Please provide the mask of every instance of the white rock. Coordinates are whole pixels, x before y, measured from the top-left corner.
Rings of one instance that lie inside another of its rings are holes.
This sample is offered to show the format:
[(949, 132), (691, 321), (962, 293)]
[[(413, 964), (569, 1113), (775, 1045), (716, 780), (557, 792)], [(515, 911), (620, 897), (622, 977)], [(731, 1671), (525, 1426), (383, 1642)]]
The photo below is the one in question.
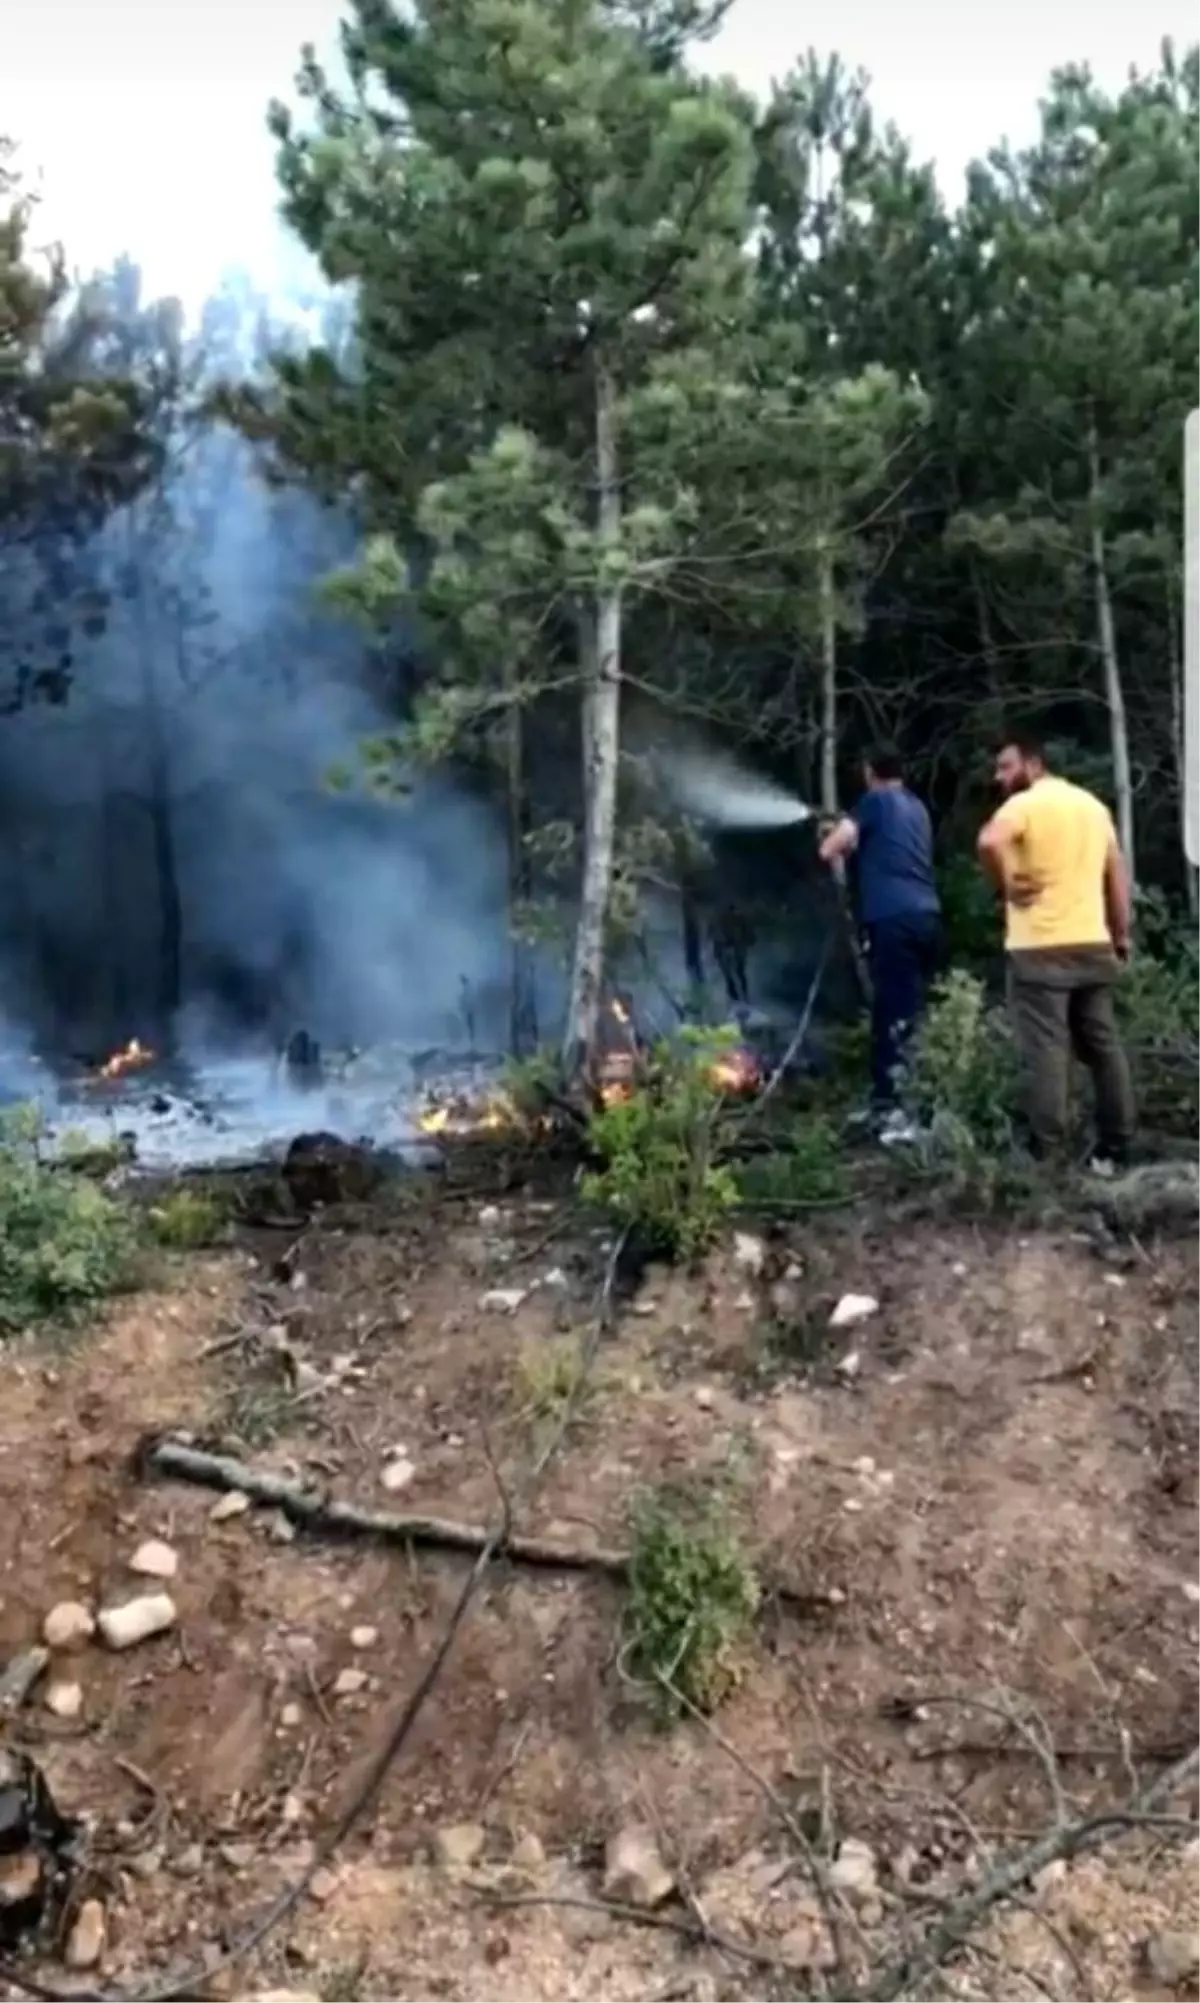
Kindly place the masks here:
[(540, 1868), (545, 1862), (545, 1850), (539, 1837), (534, 1832), (524, 1832), (514, 1844), (510, 1861), (514, 1867), (521, 1870), (534, 1871)]
[(221, 1496), (213, 1505), (209, 1512), (209, 1519), (213, 1522), (220, 1522), (232, 1519), (248, 1512), (251, 1506), (249, 1497), (241, 1491), (233, 1490)]
[(848, 1378), (856, 1376), (861, 1368), (861, 1357), (858, 1351), (850, 1351), (838, 1361), (835, 1367), (839, 1374)]
[(734, 1262), (739, 1269), (755, 1277), (762, 1273), (765, 1261), (765, 1246), (763, 1240), (752, 1234), (735, 1232), (733, 1243)]
[(742, 1312), (752, 1312), (756, 1305), (753, 1295), (747, 1292), (742, 1292), (735, 1297), (733, 1303), (735, 1310)]
[(1168, 1928), (1157, 1932), (1145, 1941), (1143, 1951), (1147, 1968), (1155, 1981), (1168, 1988), (1177, 1989), (1194, 1978), (1200, 1965), (1200, 1934), (1196, 1929)]
[(381, 1472), (380, 1478), (382, 1486), (388, 1491), (393, 1493), (401, 1491), (409, 1485), (414, 1478), (416, 1471), (411, 1461), (401, 1456), (387, 1462)]
[(487, 1291), (481, 1296), (479, 1304), (481, 1310), (487, 1312), (514, 1313), (525, 1300), (527, 1291), (523, 1288), (500, 1288)]
[(281, 1989), (264, 1992), (256, 1992), (250, 1999), (250, 2003), (322, 2003), (321, 1994), (316, 1991), (307, 1991)]
[(878, 1311), (879, 1303), (875, 1297), (850, 1293), (841, 1297), (831, 1314), (830, 1323), (831, 1328), (842, 1328), (854, 1326), (870, 1318)]
[(841, 1844), (828, 1874), (831, 1885), (854, 1899), (875, 1898), (878, 1889), (875, 1857), (871, 1847), (858, 1839), (847, 1838)]
[(96, 1625), (95, 1618), (88, 1607), (78, 1602), (64, 1601), (54, 1606), (45, 1617), (42, 1631), (44, 1643), (52, 1649), (67, 1651), (81, 1648), (94, 1636)]
[(280, 1712), (280, 1726), (291, 1729), (299, 1726), (302, 1720), (302, 1710), (300, 1704), (293, 1702), (289, 1702), (283, 1706)]
[(646, 1828), (630, 1825), (609, 1840), (605, 1850), (604, 1897), (650, 1909), (659, 1906), (674, 1890), (674, 1879), (664, 1864), (654, 1834)]
[(369, 1625), (356, 1626), (351, 1632), (350, 1637), (351, 1646), (357, 1650), (368, 1650), (375, 1646), (378, 1640), (378, 1629)]
[(711, 1410), (715, 1402), (715, 1394), (711, 1387), (701, 1386), (695, 1390), (694, 1399), (697, 1406), (703, 1410)]
[(150, 1539), (141, 1544), (130, 1559), (130, 1570), (140, 1575), (166, 1581), (175, 1577), (178, 1569), (178, 1555), (170, 1545), (160, 1539)]
[(333, 1686), (334, 1697), (344, 1697), (356, 1695), (365, 1688), (369, 1680), (366, 1671), (353, 1667), (347, 1667), (340, 1671)]
[(94, 1967), (99, 1961), (105, 1945), (106, 1929), (104, 1909), (99, 1900), (89, 1899), (82, 1903), (70, 1931), (65, 1948), (64, 1959), (67, 1966), (73, 1969), (86, 1969)]
[(175, 1603), (167, 1593), (139, 1596), (120, 1605), (100, 1610), (98, 1618), (99, 1633), (108, 1647), (115, 1650), (123, 1650), (173, 1627), (177, 1619)]
[(83, 1705), (83, 1690), (78, 1682), (56, 1679), (49, 1684), (44, 1697), (45, 1706), (53, 1715), (65, 1720), (73, 1720), (80, 1715)]
[(540, 1283), (542, 1287), (558, 1290), (565, 1290), (569, 1284), (567, 1274), (559, 1267), (554, 1267), (542, 1276)]
[(480, 1209), (477, 1221), (482, 1228), (491, 1228), (499, 1225), (502, 1219), (501, 1209), (494, 1205), (485, 1205)]
[(434, 1851), (438, 1862), (448, 1869), (465, 1869), (474, 1864), (482, 1854), (486, 1839), (484, 1828), (479, 1823), (463, 1823), (442, 1828), (437, 1831), (434, 1838)]

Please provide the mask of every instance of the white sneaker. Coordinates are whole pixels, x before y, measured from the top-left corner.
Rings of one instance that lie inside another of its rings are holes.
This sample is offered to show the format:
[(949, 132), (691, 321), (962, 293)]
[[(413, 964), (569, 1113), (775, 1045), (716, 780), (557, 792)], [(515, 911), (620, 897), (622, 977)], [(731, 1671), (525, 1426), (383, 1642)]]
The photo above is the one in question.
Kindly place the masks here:
[(913, 1144), (919, 1137), (920, 1130), (912, 1119), (897, 1108), (887, 1114), (880, 1125), (878, 1136), (881, 1145), (886, 1146)]

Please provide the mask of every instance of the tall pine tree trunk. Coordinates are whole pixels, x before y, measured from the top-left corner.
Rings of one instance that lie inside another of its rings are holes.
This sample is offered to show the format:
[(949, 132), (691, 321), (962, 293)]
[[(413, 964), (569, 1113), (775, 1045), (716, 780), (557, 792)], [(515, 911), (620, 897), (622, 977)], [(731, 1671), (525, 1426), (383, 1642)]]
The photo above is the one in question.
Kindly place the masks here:
[(1185, 849), (1185, 884), (1190, 916), (1194, 922), (1200, 912), (1200, 887), (1197, 870), (1186, 856), (1186, 837), (1188, 785), (1187, 724), (1185, 685), (1186, 667), (1181, 639), (1179, 614), (1174, 579), (1168, 575), (1166, 597), (1171, 703), (1171, 730), (1172, 754), (1180, 813), (1181, 836)]
[[(614, 865), (619, 741), (622, 617), (621, 586), (603, 580), (595, 601), (594, 624), (586, 634), (583, 661), (584, 864), (570, 996), (563, 1045), (564, 1065), (569, 1077), (585, 1068), (596, 1041), (604, 975), (605, 937)], [(621, 501), (616, 433), (615, 384), (599, 354), (595, 366), (595, 432), (597, 487), (597, 525), (601, 554), (617, 549), (621, 531)]]
[(1098, 441), (1094, 426), (1089, 434), (1090, 552), (1098, 644), (1102, 661), (1109, 718), (1112, 771), (1118, 835), (1132, 882), (1136, 883), (1135, 831), (1132, 773), (1126, 705), (1121, 674), (1101, 513), (1101, 479)]
[(524, 1057), (536, 1047), (538, 1027), (530, 949), (520, 930), (531, 897), (529, 850), (530, 810), (525, 770), (524, 713), (513, 684), (515, 672), (510, 683), (505, 729), (507, 800), (509, 921), (511, 937), (510, 1046), (513, 1056)]
[(838, 679), (836, 601), (833, 552), (829, 544), (823, 541), (818, 554), (818, 586), (821, 650), (821, 709), (820, 804), (825, 814), (832, 815), (838, 811), (837, 753), (838, 711)]

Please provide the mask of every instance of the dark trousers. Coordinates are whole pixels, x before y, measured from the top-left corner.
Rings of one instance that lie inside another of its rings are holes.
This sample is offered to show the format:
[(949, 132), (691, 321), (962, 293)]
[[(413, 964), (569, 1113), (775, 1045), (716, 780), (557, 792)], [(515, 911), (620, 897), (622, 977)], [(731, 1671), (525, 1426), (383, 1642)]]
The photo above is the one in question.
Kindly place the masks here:
[(877, 921), (866, 927), (872, 994), (872, 1099), (877, 1106), (887, 1108), (896, 1102), (898, 1077), (911, 1036), (924, 1010), (930, 984), (939, 967), (942, 930), (937, 915), (921, 913)]
[(1019, 951), (1008, 956), (1008, 991), (1010, 1012), (1022, 1067), (1024, 1108), (1036, 1153), (1048, 1156), (1065, 1152), (1069, 1136), (1069, 1091), (1073, 1057), (1089, 1069), (1094, 1087), (1099, 1151), (1118, 1160), (1128, 1155), (1135, 1128), (1135, 1107), (1129, 1069), (1116, 1026), (1113, 991), (1120, 967), (1115, 955), (1105, 947)]

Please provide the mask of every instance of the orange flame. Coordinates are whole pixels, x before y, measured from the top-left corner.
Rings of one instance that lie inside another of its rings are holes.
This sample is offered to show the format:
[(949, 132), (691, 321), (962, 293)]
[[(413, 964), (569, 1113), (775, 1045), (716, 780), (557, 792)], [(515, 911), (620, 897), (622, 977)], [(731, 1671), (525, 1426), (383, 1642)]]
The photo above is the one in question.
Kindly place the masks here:
[(155, 1052), (142, 1044), (134, 1037), (120, 1050), (111, 1054), (95, 1073), (97, 1078), (111, 1080), (119, 1078), (129, 1072), (155, 1062)]
[(504, 1093), (497, 1093), (480, 1103), (472, 1103), (461, 1098), (453, 1103), (430, 1106), (418, 1114), (416, 1123), (421, 1132), (431, 1136), (453, 1134), (458, 1135), (520, 1126), (523, 1122), (518, 1109)]
[(710, 1068), (709, 1074), (712, 1081), (719, 1089), (732, 1093), (743, 1093), (754, 1089), (760, 1081), (760, 1069), (752, 1054), (742, 1049), (736, 1049), (725, 1053), (715, 1060)]

